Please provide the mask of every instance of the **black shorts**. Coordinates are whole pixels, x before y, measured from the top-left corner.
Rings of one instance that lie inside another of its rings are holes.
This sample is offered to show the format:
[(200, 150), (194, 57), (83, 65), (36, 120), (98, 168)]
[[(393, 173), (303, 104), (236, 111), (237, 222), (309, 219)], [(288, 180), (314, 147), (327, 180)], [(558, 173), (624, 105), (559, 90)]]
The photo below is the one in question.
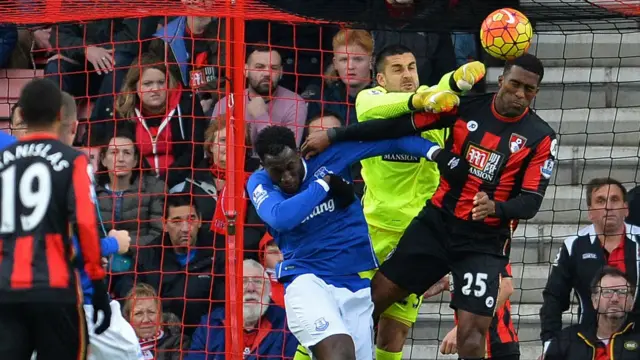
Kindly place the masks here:
[(88, 343), (88, 334), (82, 305), (62, 303), (25, 303), (21, 304), (3, 303), (0, 307), (0, 359), (29, 360), (34, 350), (37, 351), (37, 360), (79, 360), (86, 359), (86, 351)]
[(445, 275), (451, 272), (454, 280), (454, 291), (451, 307), (491, 318), (494, 314), (501, 274), (508, 262), (509, 237), (494, 231), (479, 231), (470, 229), (429, 203), (412, 222), (405, 231), (392, 255), (380, 266), (380, 272), (386, 277), (400, 287), (414, 294), (422, 294)]

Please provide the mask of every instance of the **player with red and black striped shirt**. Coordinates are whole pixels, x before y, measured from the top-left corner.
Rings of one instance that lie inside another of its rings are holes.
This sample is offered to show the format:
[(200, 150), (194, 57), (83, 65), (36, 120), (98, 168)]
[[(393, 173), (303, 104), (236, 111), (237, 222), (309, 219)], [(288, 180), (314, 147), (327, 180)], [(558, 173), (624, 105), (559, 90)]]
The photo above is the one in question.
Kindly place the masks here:
[[(375, 305), (374, 316), (376, 320), (387, 307), (412, 293), (421, 294), (448, 273), (452, 272), (455, 287), (452, 305), (456, 310), (459, 321), (457, 337), (461, 360), (480, 359), (484, 358), (485, 336), (491, 324), (495, 309), (500, 273), (508, 263), (511, 230), (519, 220), (534, 218), (540, 207), (555, 163), (556, 139), (554, 130), (528, 107), (538, 91), (544, 72), (542, 63), (533, 55), (527, 54), (506, 63), (497, 93), (458, 97), (451, 92), (431, 89), (424, 108), (443, 111), (439, 114), (416, 112), (407, 117), (369, 121), (314, 134), (308, 138), (303, 151), (321, 151), (333, 141), (371, 141), (405, 136), (436, 128), (452, 128), (445, 149), (451, 153), (448, 162), (440, 162), (441, 181), (436, 192), (406, 230), (397, 247), (372, 280), (372, 295)], [(454, 91), (458, 88), (454, 82), (451, 87)]]
[(111, 315), (109, 300), (103, 280), (106, 273), (101, 265), (98, 229), (93, 198), (92, 172), (85, 154), (66, 145), (58, 139), (62, 98), (59, 88), (49, 80), (37, 79), (24, 86), (20, 98), (20, 114), (27, 126), (27, 133), (17, 142), (0, 151), (0, 359), (29, 359), (35, 349), (39, 359), (86, 359), (87, 332), (82, 303), (82, 295), (73, 262), (73, 244), (69, 234), (72, 227), (78, 236), (86, 271), (94, 286), (93, 302), (95, 323), (99, 309), (106, 317), (96, 329), (96, 334), (108, 329)]

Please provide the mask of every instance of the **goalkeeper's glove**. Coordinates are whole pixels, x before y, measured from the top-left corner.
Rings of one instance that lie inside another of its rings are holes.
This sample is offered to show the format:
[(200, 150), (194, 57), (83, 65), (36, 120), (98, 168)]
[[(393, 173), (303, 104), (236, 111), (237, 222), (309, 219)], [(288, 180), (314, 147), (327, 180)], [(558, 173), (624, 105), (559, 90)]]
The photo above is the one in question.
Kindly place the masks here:
[(450, 91), (444, 91), (433, 89), (414, 94), (411, 99), (413, 107), (417, 110), (435, 113), (448, 112), (453, 110), (460, 102), (459, 96)]
[(347, 208), (349, 206), (355, 201), (355, 194), (353, 185), (345, 180), (341, 176), (334, 174), (328, 174), (328, 183), (330, 188), (329, 195), (333, 197), (336, 203), (336, 206), (341, 209)]
[(103, 312), (104, 316), (101, 323), (95, 327), (94, 331), (96, 335), (98, 335), (104, 332), (109, 328), (111, 319), (112, 312), (111, 311), (109, 295), (108, 295), (105, 284), (103, 280), (96, 280), (92, 281), (93, 289), (92, 302), (93, 310), (93, 318), (92, 320), (94, 324), (98, 324), (98, 313), (100, 309)]
[(453, 82), (457, 87), (461, 91), (468, 91), (485, 76), (486, 72), (485, 65), (481, 62), (475, 61), (463, 65), (454, 71), (452, 78)]
[(461, 183), (465, 182), (469, 173), (469, 165), (466, 160), (446, 150), (442, 149), (435, 154), (434, 155), (433, 160), (437, 165), (441, 175), (445, 175), (446, 173), (447, 180), (456, 183)]

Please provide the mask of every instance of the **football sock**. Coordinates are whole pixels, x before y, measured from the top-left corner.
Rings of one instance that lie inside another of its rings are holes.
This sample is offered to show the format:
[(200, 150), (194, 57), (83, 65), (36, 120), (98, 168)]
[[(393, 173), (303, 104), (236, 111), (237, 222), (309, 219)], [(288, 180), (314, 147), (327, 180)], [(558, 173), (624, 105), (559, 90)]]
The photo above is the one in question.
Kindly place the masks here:
[(377, 348), (376, 349), (376, 360), (401, 360), (402, 358), (402, 352), (390, 352)]

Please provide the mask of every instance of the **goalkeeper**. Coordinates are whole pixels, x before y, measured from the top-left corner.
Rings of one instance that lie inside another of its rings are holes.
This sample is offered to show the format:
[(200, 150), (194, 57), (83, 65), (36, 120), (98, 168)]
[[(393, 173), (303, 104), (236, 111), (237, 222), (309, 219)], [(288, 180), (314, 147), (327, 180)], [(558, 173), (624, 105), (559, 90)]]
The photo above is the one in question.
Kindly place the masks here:
[[(411, 221), (420, 211), (438, 187), (440, 174), (437, 166), (447, 166), (453, 155), (448, 153), (449, 159), (440, 156), (437, 163), (420, 158), (401, 154), (390, 154), (362, 160), (362, 175), (366, 186), (363, 201), (364, 212), (376, 255), (380, 263), (384, 261), (396, 247), (401, 236)], [(467, 91), (485, 75), (485, 66), (479, 62), (465, 64), (453, 72), (445, 74), (438, 85), (432, 88), (425, 86), (419, 86), (416, 59), (411, 50), (401, 45), (391, 45), (381, 50), (376, 59), (375, 67), (377, 87), (361, 91), (356, 98), (357, 120), (361, 122), (376, 119), (394, 118), (418, 110), (430, 110), (428, 98), (438, 91), (449, 90), (456, 92)], [(385, 311), (379, 321), (376, 343), (376, 360), (398, 360), (402, 358), (402, 350), (409, 330), (416, 320), (423, 297), (412, 294), (402, 301), (394, 304)], [(422, 132), (423, 137), (443, 147), (450, 129), (439, 129)], [(410, 109), (409, 100), (413, 95), (413, 100)], [(296, 355), (296, 360), (302, 358)]]

